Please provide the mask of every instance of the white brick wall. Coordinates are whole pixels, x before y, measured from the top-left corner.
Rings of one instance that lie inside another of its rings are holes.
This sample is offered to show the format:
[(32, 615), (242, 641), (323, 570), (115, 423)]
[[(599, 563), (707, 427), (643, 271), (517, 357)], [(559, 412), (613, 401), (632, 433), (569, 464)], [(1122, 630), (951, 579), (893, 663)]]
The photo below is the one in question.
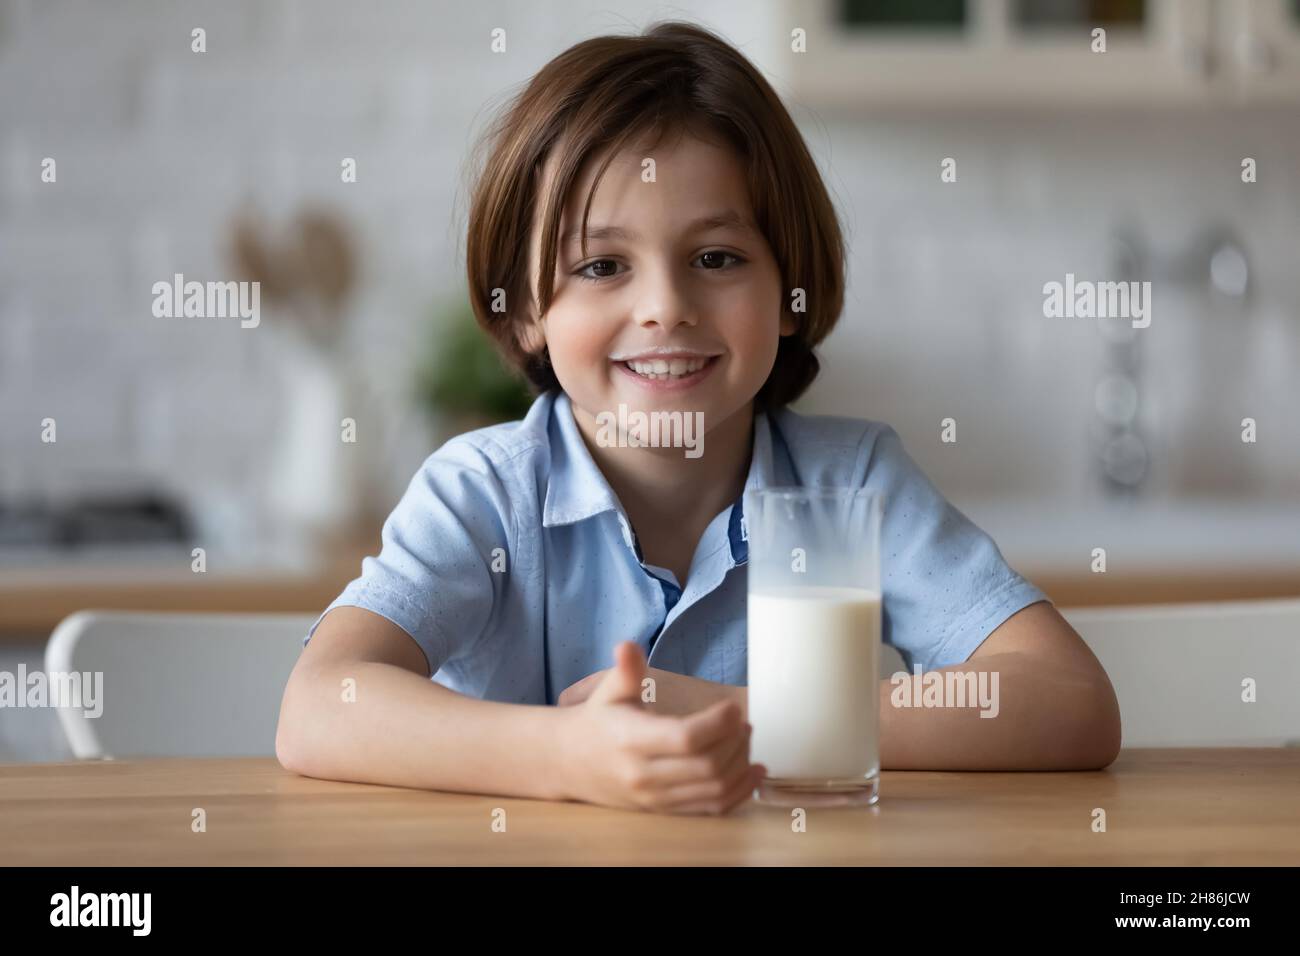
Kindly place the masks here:
[[(511, 90), (571, 41), (696, 10), (763, 63), (780, 65), (783, 37), (771, 5), (538, 2), (451, 4), (406, 2), (38, 3), (8, 0), (0, 8), (0, 489), (73, 488), (132, 470), (199, 487), (255, 486), (277, 423), (280, 365), (269, 337), (227, 322), (154, 320), (149, 285), (178, 271), (202, 280), (227, 275), (223, 252), (230, 214), (245, 197), (277, 215), (310, 200), (329, 203), (348, 219), (363, 255), (363, 283), (354, 300), (352, 342), (395, 433), (373, 465), (386, 504), (400, 494), (430, 440), (403, 404), (434, 300), (460, 285), (464, 203), (461, 174), (469, 139)], [(1041, 318), (1041, 284), (1069, 272), (1100, 276), (1109, 229), (1120, 220), (1140, 222), (1162, 249), (1176, 246), (1213, 218), (1236, 225), (1252, 257), (1263, 314), (1240, 341), (1261, 369), (1251, 380), (1206, 383), (1277, 426), (1297, 430), (1297, 225), (1300, 221), (1300, 128), (1270, 115), (945, 115), (856, 121), (818, 117), (792, 103), (828, 176), (853, 243), (846, 313), (825, 355), (825, 374), (801, 408), (881, 418), (897, 426), (917, 459), (952, 496), (1089, 494), (1093, 483), (1088, 435), (1100, 343), (1089, 322)], [(1272, 450), (1253, 487), (1267, 493), (1296, 492), (1296, 443)], [(1244, 190), (1233, 173), (1242, 154), (1260, 160), (1260, 183)], [(47, 414), (60, 420), (57, 451), (38, 444), (38, 421)], [(942, 156), (959, 158), (959, 184), (942, 187), (936, 173)], [(938, 443), (939, 419), (958, 417), (959, 445)], [(1176, 382), (1180, 371), (1153, 355), (1151, 382)], [(487, 53), (488, 30), (508, 28), (509, 54)], [(39, 183), (40, 158), (58, 159), (58, 184)], [(359, 182), (339, 183), (341, 157), (358, 159)], [(208, 53), (189, 52), (191, 27), (207, 29)], [(1191, 322), (1189, 315), (1161, 313), (1156, 322)]]
[[(1159, 411), (1151, 437), (1153, 490), (1164, 495), (1195, 490), (1273, 497), (1300, 495), (1300, 421), (1290, 409), (1300, 407), (1300, 382), (1289, 372), (1300, 358), (1300, 167), (1295, 163), (1300, 127), (1276, 113), (1054, 114), (1014, 113), (971, 116), (947, 115), (829, 124), (833, 192), (844, 201), (854, 248), (847, 311), (831, 342), (824, 375), (801, 407), (862, 414), (894, 423), (923, 467), (958, 500), (1015, 494), (1073, 499), (1097, 493), (1089, 434), (1102, 353), (1100, 337), (1089, 319), (1043, 319), (1041, 284), (1073, 272), (1080, 278), (1107, 278), (1106, 240), (1115, 226), (1136, 222), (1160, 258), (1182, 251), (1212, 222), (1235, 227), (1249, 255), (1256, 295), (1249, 312), (1234, 318), (1230, 305), (1176, 286), (1156, 284), (1157, 312), (1143, 358), (1142, 402)], [(1248, 460), (1240, 454), (1239, 421), (1247, 414), (1273, 423), (1273, 437)], [(1240, 184), (1239, 163), (1248, 154), (1270, 173), (1251, 186)], [(937, 165), (945, 155), (958, 158), (958, 183), (940, 186)], [(939, 442), (939, 420), (949, 414), (958, 419), (958, 444)], [(1202, 478), (1217, 469), (1222, 478), (1211, 488)]]

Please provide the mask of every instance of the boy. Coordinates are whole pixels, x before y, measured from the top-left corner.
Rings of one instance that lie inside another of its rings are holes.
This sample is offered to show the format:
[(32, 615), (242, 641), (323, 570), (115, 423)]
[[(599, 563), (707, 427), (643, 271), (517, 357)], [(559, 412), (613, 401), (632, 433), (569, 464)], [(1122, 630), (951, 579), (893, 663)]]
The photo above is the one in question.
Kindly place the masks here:
[[(471, 299), (481, 325), (540, 394), (524, 420), (460, 435), (431, 455), (384, 526), (382, 551), (320, 616), (286, 689), (276, 747), (282, 764), (307, 775), (418, 787), (563, 799), (675, 813), (723, 813), (753, 792), (765, 769), (749, 762), (745, 699), (745, 544), (739, 532), (744, 488), (795, 484), (867, 487), (882, 491), (884, 638), (925, 670), (997, 671), (1001, 698), (996, 720), (971, 709), (894, 708), (888, 683), (881, 691), (881, 756), (884, 769), (1093, 769), (1113, 761), (1120, 742), (1114, 691), (1097, 660), (1041, 592), (1006, 565), (993, 542), (944, 499), (906, 454), (894, 429), (875, 421), (799, 415), (786, 408), (817, 376), (816, 346), (833, 329), (843, 302), (843, 248), (833, 207), (797, 129), (764, 79), (734, 48), (697, 27), (666, 23), (639, 37), (601, 37), (574, 46), (541, 70), (498, 125), (472, 201), (467, 252)], [(620, 408), (703, 415), (705, 454), (601, 440), (600, 420)], [(356, 701), (341, 701), (343, 679), (356, 679)], [(654, 703), (642, 702), (646, 677), (655, 679)]]

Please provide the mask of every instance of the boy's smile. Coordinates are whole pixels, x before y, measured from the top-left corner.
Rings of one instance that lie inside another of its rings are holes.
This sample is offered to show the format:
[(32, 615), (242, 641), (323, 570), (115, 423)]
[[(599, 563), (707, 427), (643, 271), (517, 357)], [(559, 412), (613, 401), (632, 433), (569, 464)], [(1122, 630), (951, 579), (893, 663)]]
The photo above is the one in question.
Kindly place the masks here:
[(683, 391), (696, 385), (715, 369), (722, 353), (709, 354), (678, 349), (672, 349), (667, 353), (650, 350), (642, 350), (637, 357), (630, 360), (612, 359), (616, 367), (626, 372), (636, 384), (655, 392)]

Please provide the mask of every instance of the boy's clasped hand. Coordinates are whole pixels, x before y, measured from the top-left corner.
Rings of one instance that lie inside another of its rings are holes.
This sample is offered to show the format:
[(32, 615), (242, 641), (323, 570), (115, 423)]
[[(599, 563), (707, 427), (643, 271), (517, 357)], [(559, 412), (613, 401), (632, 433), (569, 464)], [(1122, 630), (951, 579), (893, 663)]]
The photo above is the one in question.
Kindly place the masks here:
[(742, 705), (721, 685), (647, 667), (644, 653), (636, 643), (625, 640), (615, 649), (615, 667), (594, 673), (564, 690), (557, 702), (564, 711), (561, 774), (570, 799), (632, 809), (685, 814), (723, 814), (751, 795), (765, 774), (763, 766), (749, 763), (750, 726), (744, 719)]

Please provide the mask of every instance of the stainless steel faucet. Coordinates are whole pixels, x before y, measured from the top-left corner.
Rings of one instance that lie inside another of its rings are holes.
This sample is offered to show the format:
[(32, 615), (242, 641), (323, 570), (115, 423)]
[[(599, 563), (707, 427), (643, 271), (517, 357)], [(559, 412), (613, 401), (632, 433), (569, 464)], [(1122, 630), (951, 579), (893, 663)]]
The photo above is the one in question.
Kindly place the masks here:
[[(1101, 369), (1094, 391), (1096, 451), (1103, 491), (1109, 497), (1132, 497), (1138, 494), (1150, 474), (1150, 451), (1140, 412), (1149, 401), (1149, 384), (1143, 380), (1145, 329), (1135, 328), (1127, 317), (1109, 317), (1096, 319), (1103, 342)], [(1177, 285), (1220, 302), (1231, 300), (1242, 312), (1254, 293), (1250, 265), (1244, 244), (1230, 226), (1217, 222), (1197, 234), (1185, 249), (1163, 258), (1154, 256), (1137, 225), (1117, 226), (1109, 240), (1110, 276), (1112, 281), (1151, 281), (1154, 289), (1167, 290)]]
[[(1139, 417), (1142, 395), (1142, 344), (1139, 332), (1128, 317), (1099, 317), (1096, 321), (1103, 340), (1102, 369), (1094, 391), (1094, 407), (1097, 417), (1098, 453), (1104, 494), (1114, 497), (1133, 496), (1141, 485), (1148, 472), (1148, 447), (1143, 435)], [(1146, 275), (1148, 258), (1141, 234), (1134, 228), (1122, 227), (1112, 235), (1110, 252), (1112, 281), (1141, 281)]]

